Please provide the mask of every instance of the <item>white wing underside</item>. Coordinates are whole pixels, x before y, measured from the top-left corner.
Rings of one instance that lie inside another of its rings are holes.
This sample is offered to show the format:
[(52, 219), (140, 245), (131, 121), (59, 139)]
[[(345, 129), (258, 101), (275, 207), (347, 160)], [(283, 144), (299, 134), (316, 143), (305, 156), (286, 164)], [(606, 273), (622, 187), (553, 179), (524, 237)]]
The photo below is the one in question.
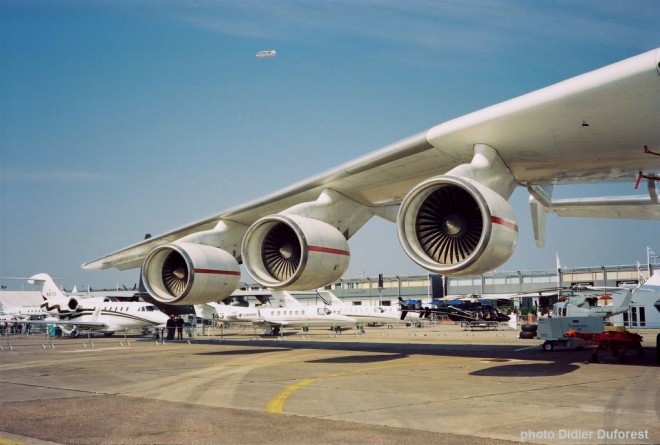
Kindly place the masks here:
[(60, 320), (30, 320), (29, 323), (32, 324), (52, 324), (60, 326), (76, 327), (91, 328), (97, 328), (97, 329), (109, 327), (107, 323), (103, 322), (91, 321), (82, 321)]
[(495, 149), (508, 168), (517, 184), (528, 188), (542, 209), (532, 210), (536, 233), (542, 233), (542, 223), (538, 220), (549, 211), (561, 216), (648, 219), (660, 219), (660, 211), (654, 186), (649, 188), (649, 197), (613, 197), (553, 201), (546, 196), (539, 200), (539, 191), (556, 184), (625, 181), (634, 182), (640, 170), (652, 175), (660, 171), (660, 157), (643, 153), (645, 145), (654, 150), (660, 147), (660, 101), (659, 48), (623, 61), (449, 121), (380, 149), (372, 153), (249, 203), (233, 208), (118, 251), (83, 265), (90, 269), (117, 268), (121, 270), (140, 267), (145, 256), (155, 247), (197, 232), (214, 228), (220, 222), (249, 226), (262, 216), (280, 212), (297, 204), (316, 200), (323, 190), (331, 189), (372, 210), (373, 214), (389, 218), (384, 206), (397, 205), (409, 190), (424, 179), (445, 173), (458, 165), (471, 162), (475, 144), (486, 144)]

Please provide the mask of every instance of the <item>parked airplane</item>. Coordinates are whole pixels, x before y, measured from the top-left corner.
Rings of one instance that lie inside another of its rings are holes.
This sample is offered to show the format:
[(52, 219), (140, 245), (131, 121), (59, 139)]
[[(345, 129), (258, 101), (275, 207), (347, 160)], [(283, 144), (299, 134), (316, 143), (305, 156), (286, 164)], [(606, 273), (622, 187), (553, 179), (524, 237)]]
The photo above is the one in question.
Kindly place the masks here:
[(19, 306), (1, 305), (3, 307), (0, 311), (0, 321), (10, 321), (14, 320), (22, 321), (29, 320), (36, 317), (42, 317), (48, 315), (40, 306)]
[(282, 307), (256, 306), (230, 306), (217, 303), (208, 303), (204, 305), (195, 305), (199, 309), (198, 314), (211, 314), (214, 310), (216, 315), (212, 317), (228, 323), (243, 324), (264, 328), (267, 334), (279, 335), (281, 328), (301, 328), (306, 331), (313, 327), (331, 328), (337, 330), (342, 328), (356, 326), (359, 322), (354, 318), (336, 313), (325, 307), (301, 305)]
[[(396, 223), (399, 240), (405, 253), (415, 262), (429, 271), (443, 275), (478, 275), (497, 268), (510, 258), (517, 244), (518, 224), (508, 200), (519, 185), (529, 190), (534, 234), (538, 246), (544, 243), (545, 214), (554, 213), (560, 216), (638, 219), (660, 219), (656, 181), (660, 178), (660, 156), (654, 156), (660, 146), (660, 83), (659, 48), (438, 125), (321, 174), (264, 197), (138, 243), (82, 265), (87, 269), (142, 269), (145, 286), (153, 299), (170, 304), (194, 304), (221, 299), (231, 294), (240, 284), (240, 261), (254, 280), (265, 288), (296, 290), (318, 289), (339, 279), (348, 268), (350, 253), (348, 240), (374, 215)], [(633, 180), (646, 178), (649, 195), (563, 199), (552, 198), (554, 184)]]
[[(350, 317), (356, 321), (359, 326), (370, 323), (380, 323), (387, 324), (400, 322), (401, 313), (398, 306), (348, 305), (331, 292), (326, 290), (303, 292), (295, 292), (272, 290), (263, 290), (261, 291), (236, 291), (227, 299), (233, 299), (248, 295), (257, 299), (260, 303), (259, 308), (269, 307), (284, 308), (296, 308), (303, 307), (310, 310), (328, 310), (333, 313)], [(316, 302), (303, 304), (296, 297), (315, 297)]]
[(42, 310), (52, 316), (36, 323), (56, 324), (66, 333), (73, 336), (77, 335), (80, 329), (84, 328), (110, 335), (119, 331), (164, 325), (168, 317), (153, 305), (148, 303), (131, 301), (120, 301), (107, 297), (77, 298), (73, 296), (67, 296), (57, 287), (49, 274), (41, 273), (28, 278), (28, 283), (42, 286), (41, 293), (45, 301), (41, 306)]
[(404, 317), (399, 306), (365, 305), (354, 305), (346, 304), (330, 291), (323, 290), (317, 292), (320, 298), (324, 301), (328, 308), (339, 314), (345, 315), (354, 318), (362, 325), (371, 323), (386, 324), (390, 324), (399, 323)]

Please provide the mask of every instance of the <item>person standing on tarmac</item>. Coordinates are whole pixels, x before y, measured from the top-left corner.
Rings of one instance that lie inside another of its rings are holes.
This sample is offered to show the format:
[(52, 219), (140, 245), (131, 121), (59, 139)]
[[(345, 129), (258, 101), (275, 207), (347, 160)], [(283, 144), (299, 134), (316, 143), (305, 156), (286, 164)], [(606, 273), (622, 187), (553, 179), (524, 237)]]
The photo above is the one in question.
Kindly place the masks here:
[(183, 340), (183, 333), (184, 321), (180, 315), (176, 318), (175, 322), (177, 331), (177, 340)]
[(166, 323), (167, 332), (167, 336), (166, 339), (169, 340), (174, 340), (174, 335), (176, 326), (176, 322), (173, 314), (172, 313)]

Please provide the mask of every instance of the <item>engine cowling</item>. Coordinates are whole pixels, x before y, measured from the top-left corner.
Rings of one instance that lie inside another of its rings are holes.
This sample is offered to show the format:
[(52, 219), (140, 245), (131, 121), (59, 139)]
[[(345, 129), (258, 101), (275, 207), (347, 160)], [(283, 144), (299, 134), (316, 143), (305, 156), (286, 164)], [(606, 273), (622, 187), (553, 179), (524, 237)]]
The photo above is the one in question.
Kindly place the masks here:
[(497, 268), (510, 258), (517, 244), (518, 225), (510, 205), (502, 196), (478, 182), (466, 177), (438, 176), (424, 181), (411, 190), (401, 203), (397, 220), (397, 230), (400, 242), (406, 254), (419, 265), (430, 271), (446, 275), (479, 275)]
[(344, 236), (332, 226), (322, 221), (297, 215), (276, 214), (264, 217), (254, 223), (247, 231), (242, 246), (242, 258), (248, 273), (262, 286), (276, 289), (307, 290), (323, 286), (340, 278), (348, 267), (350, 256), (349, 246)]
[(153, 298), (159, 302), (169, 304), (200, 304), (225, 298), (237, 288), (240, 278), (240, 271), (238, 263), (232, 255), (225, 251), (216, 247), (200, 244), (181, 242), (176, 242), (157, 247), (146, 257), (142, 270), (142, 276), (146, 289)]
[(79, 303), (77, 299), (73, 298), (66, 297), (64, 298), (51, 298), (44, 302), (41, 306), (43, 308), (48, 312), (56, 312), (61, 315), (65, 315), (75, 311), (79, 307)]

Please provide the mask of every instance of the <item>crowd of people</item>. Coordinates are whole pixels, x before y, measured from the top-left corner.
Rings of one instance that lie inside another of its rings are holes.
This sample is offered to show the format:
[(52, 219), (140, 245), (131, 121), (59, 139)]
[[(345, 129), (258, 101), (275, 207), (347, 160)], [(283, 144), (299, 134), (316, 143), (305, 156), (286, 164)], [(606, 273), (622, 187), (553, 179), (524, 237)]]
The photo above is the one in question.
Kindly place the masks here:
[(0, 322), (0, 335), (12, 335), (29, 334), (31, 329), (31, 324), (27, 322), (17, 321), (4, 321)]

